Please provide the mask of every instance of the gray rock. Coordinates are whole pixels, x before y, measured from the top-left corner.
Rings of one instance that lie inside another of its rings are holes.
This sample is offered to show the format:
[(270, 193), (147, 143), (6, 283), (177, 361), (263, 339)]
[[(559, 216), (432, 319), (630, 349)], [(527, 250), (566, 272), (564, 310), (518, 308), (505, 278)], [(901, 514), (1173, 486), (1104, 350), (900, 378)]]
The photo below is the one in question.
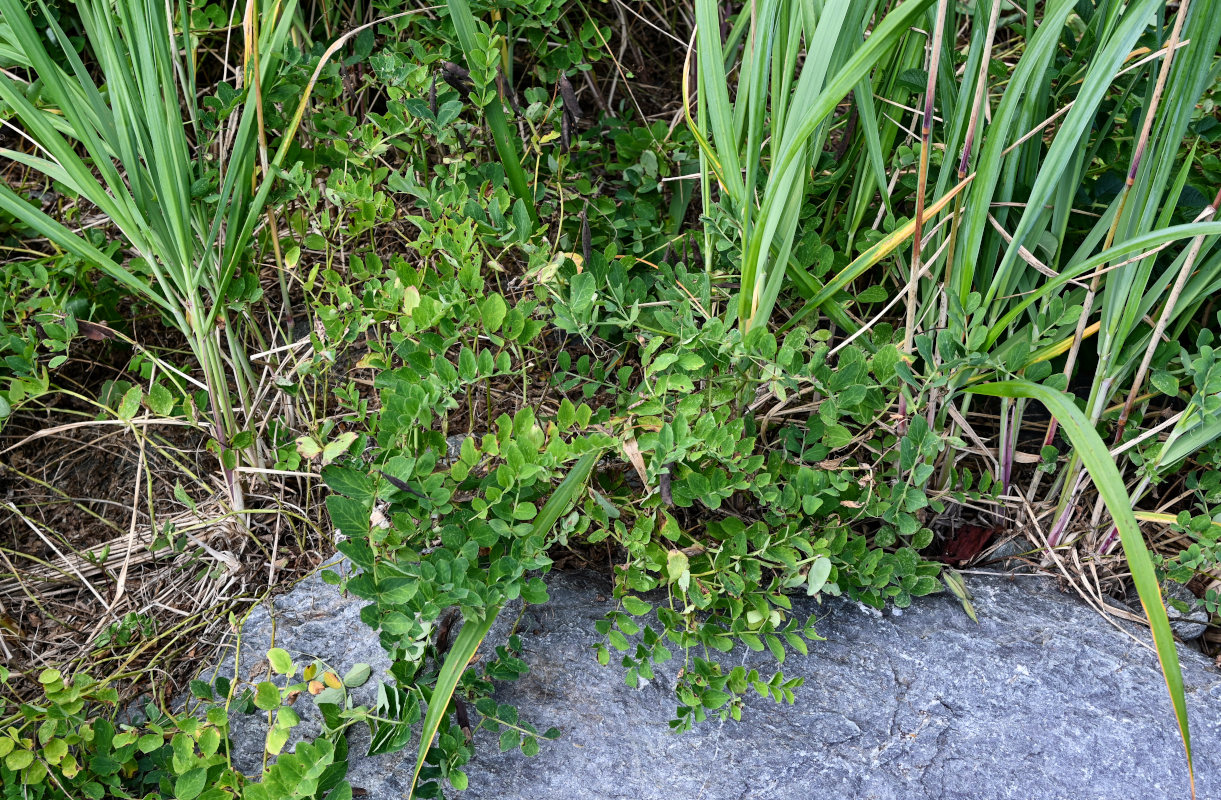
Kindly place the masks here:
[[(318, 572), (287, 593), (254, 608), (243, 624), (235, 675), (240, 678), (239, 691), (267, 678), (266, 652), (274, 646), (287, 650), (300, 670), (317, 658), (341, 676), (354, 666), (365, 662), (372, 667), (372, 678), (362, 686), (349, 690), (352, 705), (374, 706), (379, 681), (394, 682), (388, 672), (391, 663), (376, 634), (358, 618), (364, 602), (354, 597), (341, 595), (338, 588), (325, 583)], [(375, 758), (362, 758), (371, 740), (367, 726), (360, 723), (349, 729), (350, 763), (348, 778), (354, 786), (376, 787), (373, 798), (406, 797), (418, 745), (414, 740), (406, 750)], [(247, 775), (257, 776), (262, 767), (264, 743), (268, 728), (264, 711), (248, 715), (233, 712), (229, 715), (233, 765)], [(292, 706), (302, 718), (286, 749), (290, 751), (297, 740), (316, 737), (322, 730), (321, 714), (307, 694), (303, 692)], [(200, 676), (206, 681), (217, 675), (235, 676), (233, 646), (219, 664)], [(352, 568), (346, 562), (330, 568), (347, 573)]]
[[(521, 717), (541, 730), (556, 725), (565, 735), (533, 758), (498, 751), (495, 735), (477, 733), (475, 759), (466, 767), (471, 788), (454, 796), (475, 800), (571, 798), (669, 800), (674, 797), (783, 799), (788, 798), (1075, 798), (1188, 797), (1187, 771), (1170, 704), (1154, 654), (1041, 577), (971, 579), (980, 624), (973, 623), (949, 595), (925, 598), (901, 614), (867, 615), (850, 602), (794, 600), (794, 613), (819, 615), (818, 632), (828, 640), (812, 644), (808, 658), (791, 652), (783, 667), (786, 677), (806, 676), (793, 707), (752, 696), (739, 723), (711, 720), (687, 734), (672, 735), (667, 724), (676, 709), (672, 692), (680, 659), (667, 663), (643, 689), (628, 688), (618, 666), (598, 667), (591, 647), (599, 641), (593, 623), (612, 607), (605, 578), (589, 573), (547, 575), (551, 603), (527, 609), (520, 627), (530, 674), (498, 691), (498, 700), (519, 706)], [(343, 599), (315, 576), (276, 602), (278, 646), (323, 657), (341, 671), (360, 661), (387, 666), (376, 638), (357, 618), (360, 601)], [(1181, 648), (1200, 798), (1221, 798), (1221, 674), (1200, 653)], [(362, 759), (367, 735), (353, 736), (350, 781), (373, 798), (405, 798), (416, 747), (390, 756)], [(266, 610), (254, 612), (245, 627), (240, 674), (260, 659), (269, 642)], [(256, 768), (265, 724), (234, 720), (240, 765)], [(725, 656), (723, 663), (758, 667), (765, 677), (776, 670), (770, 656), (742, 650)], [(308, 700), (296, 704), (306, 717)]]
[[(1166, 581), (1163, 585), (1166, 603), (1167, 615), (1170, 621), (1170, 626), (1175, 635), (1185, 641), (1196, 639), (1204, 633), (1210, 620), (1210, 616), (1203, 603), (1187, 586), (1171, 581)], [(1173, 599), (1186, 603), (1189, 610), (1185, 613), (1180, 611), (1169, 602)]]

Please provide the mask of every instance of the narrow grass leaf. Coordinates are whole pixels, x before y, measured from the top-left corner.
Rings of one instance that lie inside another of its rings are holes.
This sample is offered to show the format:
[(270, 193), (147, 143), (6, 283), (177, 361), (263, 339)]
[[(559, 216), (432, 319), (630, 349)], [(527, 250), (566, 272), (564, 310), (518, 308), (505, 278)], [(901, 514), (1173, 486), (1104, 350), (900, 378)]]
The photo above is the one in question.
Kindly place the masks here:
[[(424, 719), (417, 761), (409, 789), (409, 797), (413, 793), (426, 757), (461, 677), (500, 612), (500, 605), (495, 605), (466, 620), (447, 654), (441, 669)], [(534, 520), (531, 536), (546, 535), (554, 526), (563, 512), (574, 503), (602, 453), (599, 448), (583, 455), (544, 505)]]
[(1041, 402), (1058, 421), (1087, 469), (1119, 532), (1123, 548), (1142, 606), (1149, 621), (1156, 649), (1186, 753), (1189, 778), (1194, 798), (1194, 773), (1183, 679), (1173, 636), (1150, 555), (1146, 547), (1122, 478), (1104, 442), (1084, 415), (1065, 393), (1029, 381), (1015, 380), (985, 384), (966, 389), (970, 393), (999, 397), (1036, 399)]

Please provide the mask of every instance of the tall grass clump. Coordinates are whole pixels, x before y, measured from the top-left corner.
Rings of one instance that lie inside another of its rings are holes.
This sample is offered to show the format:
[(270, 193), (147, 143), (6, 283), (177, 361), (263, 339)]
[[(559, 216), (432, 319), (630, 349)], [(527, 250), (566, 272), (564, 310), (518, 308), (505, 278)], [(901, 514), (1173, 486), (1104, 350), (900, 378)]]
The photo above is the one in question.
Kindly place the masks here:
[[(705, 182), (716, 181), (722, 203), (738, 233), (740, 248), (735, 254), (741, 282), (735, 316), (743, 333), (766, 326), (788, 274), (804, 295), (821, 288), (800, 264), (790, 262), (813, 168), (826, 145), (831, 114), (850, 91), (867, 97), (870, 71), (884, 58), (893, 58), (912, 33), (911, 27), (932, 0), (909, 0), (877, 20), (878, 4), (832, 0), (817, 13), (813, 4), (772, 0), (753, 4), (740, 15), (726, 40), (721, 37), (720, 6), (711, 0), (696, 0), (699, 115), (706, 126), (688, 118), (704, 156)], [(880, 152), (871, 147), (867, 157), (871, 170), (883, 170)], [(834, 320), (853, 328), (847, 317), (831, 310)], [(736, 60), (736, 85), (729, 78)]]
[[(211, 142), (199, 122), (191, 37), (187, 31), (176, 32), (169, 5), (159, 0), (85, 0), (75, 5), (96, 70), (88, 70), (51, 14), (46, 12), (51, 40), (61, 45), (53, 54), (18, 0), (0, 0), (0, 12), (9, 24), (7, 45), (31, 79), (27, 83), (11, 72), (0, 74), (0, 99), (12, 113), (29, 150), (3, 149), (1, 155), (52, 179), (103, 214), (131, 248), (113, 256), (0, 185), (0, 206), (58, 247), (90, 262), (154, 308), (185, 337), (206, 390), (210, 431), (215, 440), (231, 504), (243, 507), (241, 484), (235, 472), (243, 444), (248, 447), (247, 420), (255, 400), (251, 390), (255, 377), (246, 355), (247, 323), (240, 309), (258, 283), (248, 253), (272, 184), (258, 172), (259, 132), (256, 92), (250, 91), (223, 135)], [(260, 79), (275, 65), (273, 55), (284, 45), (296, 3), (290, 1), (276, 18), (269, 12), (260, 39), (248, 46), (248, 54), (263, 53)], [(202, 151), (210, 144), (209, 160), (218, 169), (214, 187)], [(252, 61), (245, 76), (248, 86), (255, 78)]]
[[(1088, 531), (1088, 551), (1102, 555), (1121, 542), (1152, 629), (1190, 761), (1190, 739), (1173, 641), (1150, 556), (1132, 511), (1150, 489), (1221, 437), (1221, 388), (1213, 354), (1209, 299), (1221, 285), (1216, 203), (1189, 211), (1185, 188), (1199, 162), (1191, 131), (1199, 98), (1217, 79), (1221, 20), (1210, 3), (1143, 0), (1127, 3), (1060, 0), (1026, 7), (1016, 23), (1001, 3), (905, 2), (885, 11), (879, 3), (753, 3), (724, 28), (717, 3), (696, 1), (698, 101), (691, 124), (704, 152), (706, 194), (732, 219), (740, 246), (731, 253), (741, 286), (735, 314), (744, 332), (767, 325), (776, 307), (789, 311), (780, 327), (807, 323), (818, 313), (849, 333), (875, 323), (899, 303), (903, 313), (902, 396), (895, 398), (899, 429), (918, 414), (939, 430), (958, 434), (977, 394), (992, 395), (1000, 410), (995, 459), (998, 496), (1039, 509), (1030, 523), (1045, 528), (1050, 547), (1067, 547)], [(819, 280), (793, 246), (814, 227), (847, 229), (846, 248), (833, 273)], [(1018, 431), (1039, 424), (1045, 467), (1018, 484)], [(863, 321), (852, 291), (862, 279), (894, 287), (882, 313)], [(828, 160), (834, 112), (851, 91), (850, 118), (862, 132)], [(950, 452), (930, 479), (935, 490), (953, 490), (959, 474)], [(1174, 413), (1155, 428), (1140, 429), (1144, 414), (1169, 407)], [(1035, 420), (1027, 405), (1033, 398), (1051, 412), (1050, 423)], [(865, 208), (881, 205), (873, 230), (862, 230)], [(1067, 426), (1068, 453), (1058, 457), (1060, 426)], [(997, 31), (1017, 29), (1001, 55)], [(786, 290), (794, 302), (776, 304)]]

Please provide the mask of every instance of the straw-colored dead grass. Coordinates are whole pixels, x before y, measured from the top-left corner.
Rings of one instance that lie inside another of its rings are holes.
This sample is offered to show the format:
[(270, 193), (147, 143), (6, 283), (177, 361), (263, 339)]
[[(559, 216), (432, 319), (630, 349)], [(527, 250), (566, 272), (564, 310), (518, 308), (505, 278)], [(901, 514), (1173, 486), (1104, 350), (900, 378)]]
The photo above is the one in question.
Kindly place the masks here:
[(200, 434), (186, 427), (117, 426), (54, 414), (10, 420), (0, 447), (0, 526), (6, 534), (0, 545), (0, 655), (11, 668), (29, 671), (51, 665), (84, 668), (95, 677), (122, 677), (141, 672), (155, 673), (175, 684), (190, 678), (224, 636), (231, 611), (238, 614), (278, 586), (287, 586), (318, 563), (329, 549), (305, 509), (292, 503), (300, 486), (257, 484), (249, 492), (253, 507), (267, 511), (240, 517), (226, 509), (221, 489), (192, 476), (212, 475)]

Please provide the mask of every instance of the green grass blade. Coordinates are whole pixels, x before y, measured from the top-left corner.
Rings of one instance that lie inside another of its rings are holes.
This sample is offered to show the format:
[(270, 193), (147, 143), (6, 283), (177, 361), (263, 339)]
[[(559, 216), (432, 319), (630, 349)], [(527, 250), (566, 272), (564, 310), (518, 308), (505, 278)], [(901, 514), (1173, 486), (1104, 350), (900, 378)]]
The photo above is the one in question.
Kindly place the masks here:
[(1040, 401), (1057, 420), (1087, 469), (1119, 532), (1124, 552), (1145, 613), (1149, 621), (1158, 656), (1186, 753), (1189, 776), (1194, 797), (1194, 774), (1189, 727), (1182, 674), (1173, 637), (1150, 556), (1145, 544), (1122, 478), (1104, 442), (1083, 414), (1065, 393), (1027, 381), (1016, 380), (985, 384), (969, 388), (968, 392), (996, 397), (1027, 398)]
[(1208, 389), (1202, 389), (1192, 400), (1188, 408), (1159, 451), (1152, 466), (1153, 470), (1161, 472), (1181, 462), (1188, 457), (1201, 451), (1221, 436), (1221, 417), (1205, 410)]
[[(896, 228), (856, 258), (839, 272), (823, 287), (807, 301), (805, 305), (786, 326), (790, 326), (832, 299), (835, 294), (843, 290), (854, 280), (899, 248), (914, 235), (915, 224), (913, 219)], [(970, 184), (964, 181), (926, 208), (926, 216), (933, 217), (947, 206), (955, 196)]]
[(724, 189), (734, 204), (745, 202), (741, 170), (738, 154), (738, 138), (733, 121), (734, 113), (728, 95), (728, 82), (724, 62), (724, 53), (720, 35), (719, 4), (713, 0), (696, 0), (695, 5), (698, 62), (697, 66), (701, 79), (700, 106), (707, 111), (712, 134), (712, 143), (716, 159), (722, 167), (719, 175)]
[(601, 456), (602, 450), (597, 448), (582, 455), (539, 512), (533, 524), (531, 536), (546, 535), (554, 526), (563, 512), (576, 501), (578, 495)]
[(460, 679), (495, 620), (500, 610), (499, 605), (486, 609), (481, 617), (466, 620), (448, 652), (437, 679), (424, 720), (418, 756), (408, 795), (412, 796), (427, 754), (430, 749)]
[(1004, 94), (991, 115), (991, 122), (978, 133), (983, 144), (976, 166), (976, 179), (969, 196), (964, 199), (964, 212), (956, 246), (958, 251), (954, 256), (955, 271), (950, 289), (964, 302), (969, 292), (976, 287), (975, 270), (987, 271), (986, 262), (980, 262), (980, 253), (985, 234), (990, 228), (988, 216), (1005, 167), (1005, 151), (1016, 127), (1022, 97), (1033, 86), (1039, 85), (1063, 33), (1065, 21), (1074, 8), (1073, 0), (1053, 0), (1045, 4), (1041, 22), (1035, 33), (1026, 41), (1023, 54), (1009, 76)]
[[(62, 136), (50, 119), (52, 115), (34, 107), (16, 88), (11, 78), (0, 73), (0, 99), (20, 120), (31, 138), (39, 144), (63, 172), (55, 177), (86, 198), (124, 229), (133, 226), (131, 205), (124, 189), (117, 191), (111, 186), (101, 184), (66, 139)], [(93, 158), (95, 163), (110, 164), (101, 146), (97, 149), (102, 155), (101, 159)], [(18, 160), (18, 154), (8, 153), (7, 157)], [(34, 160), (26, 164), (38, 169)], [(141, 242), (137, 239), (132, 243), (140, 248)], [(105, 169), (99, 169), (99, 174), (106, 175)], [(4, 5), (0, 2), (0, 14)]]
[[(785, 263), (795, 237), (797, 216), (793, 207), (803, 201), (806, 179), (804, 166), (811, 152), (821, 149), (812, 142), (839, 103), (870, 71), (883, 56), (898, 45), (918, 16), (924, 12), (933, 0), (907, 0), (884, 17), (830, 79), (825, 79), (826, 61), (807, 62), (798, 81), (792, 106), (803, 110), (801, 114), (791, 114), (778, 144), (773, 147), (774, 162), (758, 215), (758, 222), (745, 248), (742, 269), (743, 276), (739, 306), (739, 323), (745, 331), (769, 320), (781, 287), (780, 280), (769, 280), (769, 257), (773, 246), (778, 254), (777, 263)], [(824, 9), (810, 49), (829, 50), (840, 35), (857, 36), (838, 27), (836, 13), (846, 14), (846, 5), (837, 4)]]
[(1152, 249), (1180, 239), (1185, 239), (1197, 236), (1211, 236), (1221, 234), (1221, 222), (1201, 222), (1178, 225), (1144, 234), (1116, 245), (1092, 257), (1063, 270), (1059, 274), (1011, 305), (1006, 313), (992, 326), (984, 342), (984, 347), (990, 347), (1005, 333), (1007, 328), (1029, 305), (1054, 292), (1069, 282), (1113, 260), (1129, 254)]
[[(424, 719), (419, 752), (408, 795), (412, 796), (426, 757), (460, 679), (499, 613), (501, 606), (495, 605), (484, 610), (482, 615), (467, 619), (453, 643), (442, 666)], [(602, 453), (600, 448), (586, 453), (580, 458), (541, 509), (532, 526), (531, 536), (545, 536), (554, 526), (564, 512), (574, 503)]]
[[(58, 105), (70, 129), (96, 162), (96, 167), (107, 186), (123, 185), (120, 174), (106, 157), (107, 149), (95, 133), (93, 125), (86, 115), (86, 104), (77, 102), (82, 94), (80, 87), (73, 89), (74, 82), (58, 65), (59, 59), (49, 53), (43, 45), (43, 39), (34, 29), (30, 15), (19, 0), (3, 0), (0, 4), (0, 17), (13, 26), (14, 42), (22, 48), (23, 54), (43, 82), (45, 95)], [(46, 19), (56, 32), (58, 41), (67, 42), (67, 37), (54, 22), (55, 16), (40, 3)], [(96, 89), (90, 85), (90, 89), (96, 94)]]
[(872, 178), (880, 198), (887, 213), (893, 215), (887, 184), (886, 168), (887, 164), (883, 151), (880, 134), (880, 127), (874, 105), (874, 97), (873, 86), (869, 80), (862, 80), (854, 91), (854, 102), (860, 117), (860, 128), (865, 140), (865, 161), (866, 171)]
[(7, 185), (0, 183), (0, 209), (27, 224), (39, 234), (63, 249), (97, 266), (114, 279), (138, 295), (154, 303), (162, 310), (172, 315), (176, 310), (145, 282), (121, 267), (100, 250), (15, 194)]
[(1018, 247), (1028, 245), (1036, 234), (1035, 229), (1044, 216), (1043, 208), (1062, 181), (1070, 160), (1080, 154), (1085, 135), (1095, 122), (1097, 109), (1111, 88), (1112, 81), (1140, 35), (1146, 29), (1154, 9), (1162, 0), (1144, 0), (1129, 5), (1115, 34), (1095, 54), (1072, 107), (1061, 125), (1051, 146), (1041, 160), (1038, 175), (1025, 201), (1025, 210), (1012, 233), (1012, 240), (1006, 248), (993, 280), (985, 293), (982, 308), (987, 309), (996, 297), (1009, 294), (1014, 284), (1014, 272), (1020, 269)]

